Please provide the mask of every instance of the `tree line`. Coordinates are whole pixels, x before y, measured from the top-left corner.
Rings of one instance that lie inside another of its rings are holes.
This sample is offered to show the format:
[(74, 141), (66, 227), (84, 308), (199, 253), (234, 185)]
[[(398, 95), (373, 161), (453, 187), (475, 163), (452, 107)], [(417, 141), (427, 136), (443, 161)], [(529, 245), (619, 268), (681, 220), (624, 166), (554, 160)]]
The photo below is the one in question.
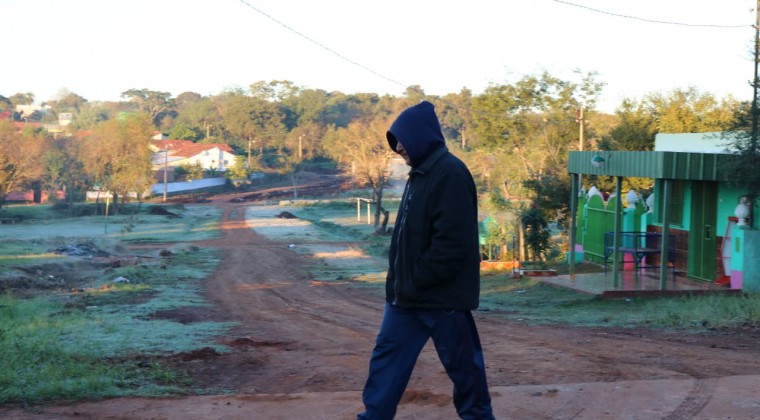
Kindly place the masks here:
[[(477, 95), (466, 89), (442, 96), (428, 95), (418, 86), (409, 86), (401, 96), (360, 93), (349, 94), (299, 87), (289, 81), (258, 81), (246, 89), (238, 88), (207, 96), (188, 91), (177, 95), (145, 89), (129, 89), (118, 102), (89, 101), (73, 92), (64, 91), (45, 103), (50, 112), (25, 115), (15, 113), (15, 106), (34, 103), (33, 93), (17, 93), (7, 97), (0, 95), (0, 111), (9, 116), (0, 123), (0, 206), (7, 192), (34, 184), (49, 189), (65, 187), (68, 192), (97, 187), (125, 198), (128, 192), (144, 190), (152, 181), (149, 141), (156, 130), (171, 138), (203, 143), (227, 143), (242, 157), (236, 172), (276, 171), (296, 176), (306, 163), (327, 160), (342, 169), (360, 185), (368, 187), (377, 203), (376, 228), (382, 230), (382, 194), (388, 178), (388, 161), (393, 157), (384, 134), (399, 111), (424, 99), (435, 104), (449, 148), (469, 165), (486, 200), (495, 207), (504, 206), (505, 201), (530, 201), (549, 220), (561, 221), (567, 210), (570, 187), (566, 167), (568, 152), (580, 148), (606, 150), (652, 150), (657, 132), (693, 133), (733, 129), (747, 121), (751, 104), (730, 97), (720, 98), (692, 87), (623, 100), (612, 115), (595, 110), (603, 87), (595, 73), (577, 74), (576, 80), (566, 80), (544, 73), (526, 76), (512, 84), (493, 84)], [(72, 114), (69, 135), (55, 139), (42, 128), (15, 129), (10, 121), (55, 123), (62, 112)], [(610, 187), (612, 180), (584, 178), (584, 182)]]

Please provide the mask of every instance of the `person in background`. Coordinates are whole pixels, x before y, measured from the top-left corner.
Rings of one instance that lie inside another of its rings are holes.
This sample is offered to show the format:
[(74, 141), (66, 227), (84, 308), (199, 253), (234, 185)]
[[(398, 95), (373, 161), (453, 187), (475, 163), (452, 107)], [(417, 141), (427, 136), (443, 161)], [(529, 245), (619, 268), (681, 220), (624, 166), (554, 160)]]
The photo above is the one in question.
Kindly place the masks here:
[(384, 315), (369, 364), (369, 373), (362, 396), (365, 410), (357, 419), (393, 419), (420, 352), (428, 340), (432, 338), (437, 354), (453, 384), (453, 402), (460, 419), (493, 419), (482, 348), (472, 313), (479, 305), (480, 281), (480, 257), (477, 220), (478, 212), (476, 188), (471, 174), (464, 163), (448, 151), (433, 104), (424, 101), (404, 110), (392, 124), (386, 135), (389, 145), (411, 168), (397, 215), (390, 246)]

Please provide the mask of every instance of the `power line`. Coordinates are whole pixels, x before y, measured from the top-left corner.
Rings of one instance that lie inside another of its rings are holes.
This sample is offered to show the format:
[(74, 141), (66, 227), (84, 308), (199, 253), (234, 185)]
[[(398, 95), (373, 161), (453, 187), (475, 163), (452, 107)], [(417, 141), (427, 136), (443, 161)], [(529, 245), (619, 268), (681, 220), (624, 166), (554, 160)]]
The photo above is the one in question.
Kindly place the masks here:
[(382, 74), (341, 54), (340, 53), (325, 45), (284, 23), (244, 0), (238, 0), (242, 3), (263, 16), (283, 27), (287, 30), (312, 43), (341, 59), (372, 74), (392, 83), (404, 88), (408, 87), (408, 86)]
[(573, 3), (561, 0), (553, 0), (556, 2), (576, 7), (611, 16), (637, 20), (650, 23), (673, 25), (692, 27), (726, 28), (740, 28), (753, 27), (753, 25), (744, 24), (740, 25), (728, 25), (706, 24), (698, 24), (678, 22), (654, 20), (640, 17), (621, 14), (606, 11), (593, 8), (583, 5)]

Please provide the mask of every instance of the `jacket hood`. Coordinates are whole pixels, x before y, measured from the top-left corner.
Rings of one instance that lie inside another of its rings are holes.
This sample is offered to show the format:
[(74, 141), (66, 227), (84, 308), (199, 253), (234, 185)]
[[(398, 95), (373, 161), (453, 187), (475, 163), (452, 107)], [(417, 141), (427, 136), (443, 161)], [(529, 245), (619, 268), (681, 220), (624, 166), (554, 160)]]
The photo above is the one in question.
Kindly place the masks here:
[(421, 101), (420, 103), (404, 110), (395, 120), (386, 134), (387, 141), (392, 150), (396, 151), (396, 144), (400, 141), (410, 158), (412, 167), (416, 167), (435, 151), (445, 145), (445, 141), (435, 109), (434, 105), (427, 101)]

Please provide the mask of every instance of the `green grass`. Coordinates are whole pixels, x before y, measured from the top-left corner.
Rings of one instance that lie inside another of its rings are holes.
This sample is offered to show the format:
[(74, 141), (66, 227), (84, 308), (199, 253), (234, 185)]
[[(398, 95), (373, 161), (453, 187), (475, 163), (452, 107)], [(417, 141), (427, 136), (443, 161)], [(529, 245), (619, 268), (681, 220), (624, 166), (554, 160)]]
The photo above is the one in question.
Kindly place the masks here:
[[(184, 323), (154, 317), (160, 311), (205, 306), (200, 283), (219, 263), (217, 250), (189, 247), (174, 250), (175, 254), (154, 264), (119, 267), (103, 278), (99, 285), (80, 293), (41, 296), (31, 299), (21, 299), (8, 296), (0, 297), (0, 347), (3, 355), (0, 359), (0, 404), (16, 404), (27, 406), (49, 402), (124, 396), (159, 396), (185, 393), (193, 387), (186, 377), (161, 363), (161, 357), (210, 346), (223, 353), (226, 349), (213, 341), (234, 324), (219, 322), (196, 322)], [(130, 283), (113, 284), (113, 279), (120, 276), (128, 278)]]
[(62, 255), (50, 252), (50, 246), (42, 241), (25, 241), (9, 239), (9, 240), (0, 241), (0, 267), (10, 267), (16, 265), (21, 265), (43, 263), (63, 259)]
[[(181, 208), (168, 207), (169, 211), (179, 214), (181, 218), (170, 218), (166, 216), (141, 213), (103, 216), (60, 217), (52, 219), (39, 219), (33, 218), (17, 224), (3, 225), (0, 231), (0, 241), (14, 240), (37, 240), (57, 237), (76, 238), (111, 238), (135, 243), (191, 241), (218, 238), (219, 234), (218, 227), (220, 214), (218, 209), (206, 206), (189, 206)], [(146, 210), (149, 206), (142, 206), (141, 210)]]
[(760, 294), (687, 296), (662, 298), (646, 298), (609, 300), (542, 283), (531, 279), (509, 279), (504, 275), (489, 275), (482, 278), (481, 309), (498, 311), (499, 316), (539, 324), (569, 324), (581, 326), (592, 326), (666, 328), (680, 329), (696, 332), (719, 328), (733, 328), (760, 323)]
[(15, 218), (25, 220), (31, 219), (42, 220), (52, 219), (61, 217), (60, 213), (54, 210), (52, 205), (47, 204), (43, 205), (38, 205), (6, 204), (0, 210), (0, 218)]
[[(88, 330), (95, 324), (85, 313), (76, 311), (65, 311), (62, 303), (54, 299), (40, 297), (32, 300), (20, 300), (0, 297), (0, 346), (3, 350), (3, 356), (0, 360), (0, 404), (16, 403), (27, 406), (53, 401), (67, 401), (129, 395), (157, 396), (176, 393), (181, 383), (179, 376), (159, 364), (152, 364), (148, 370), (138, 366), (136, 361), (128, 359), (120, 360), (105, 354), (86, 354), (71, 348), (90, 349), (93, 337)], [(69, 332), (73, 329), (87, 331), (73, 339)]]
[[(219, 250), (180, 244), (169, 248), (172, 256), (143, 258), (139, 264), (101, 269), (100, 274), (88, 280), (79, 291), (54, 290), (37, 291), (37, 297), (25, 299), (8, 295), (0, 296), (0, 404), (31, 406), (47, 403), (124, 396), (161, 396), (204, 391), (195, 389), (186, 376), (169, 368), (161, 362), (165, 356), (210, 347), (222, 353), (228, 349), (215, 343), (215, 338), (225, 333), (234, 324), (219, 322), (180, 322), (155, 316), (159, 311), (187, 310), (208, 305), (202, 294), (201, 281), (218, 266)], [(160, 242), (214, 237), (218, 219), (218, 210), (198, 207), (182, 210), (182, 219), (169, 219), (164, 216), (139, 215), (141, 227), (125, 234), (125, 241), (142, 242), (161, 238)], [(82, 240), (63, 236), (36, 238), (27, 233), (31, 239), (0, 240), (0, 267), (7, 273), (13, 272), (14, 267), (48, 269), (56, 264), (69, 264), (78, 259), (49, 252), (62, 243)], [(113, 250), (121, 247), (119, 238), (101, 234), (87, 238), (103, 249)], [(74, 219), (56, 219), (53, 223), (62, 223), (73, 229), (87, 230), (92, 218), (83, 217)], [(40, 232), (60, 234), (49, 224), (39, 228)], [(117, 277), (129, 278), (129, 283), (113, 283)], [(34, 231), (37, 227), (26, 222), (21, 224)], [(160, 230), (159, 234), (151, 233), (149, 226)]]

